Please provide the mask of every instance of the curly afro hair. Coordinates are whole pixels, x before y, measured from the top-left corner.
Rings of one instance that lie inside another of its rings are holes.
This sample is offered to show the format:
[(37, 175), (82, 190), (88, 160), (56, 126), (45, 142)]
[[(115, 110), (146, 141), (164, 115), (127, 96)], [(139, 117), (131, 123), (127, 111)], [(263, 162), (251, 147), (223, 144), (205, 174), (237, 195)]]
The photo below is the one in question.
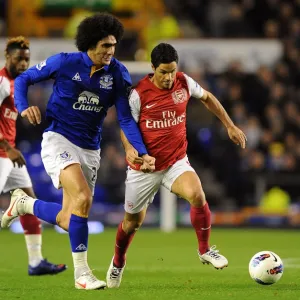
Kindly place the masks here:
[(178, 54), (174, 47), (172, 45), (165, 43), (160, 43), (152, 50), (151, 55), (151, 62), (155, 69), (161, 64), (166, 64), (176, 61), (174, 62), (178, 63)]
[(77, 32), (75, 40), (76, 41), (76, 45), (79, 51), (85, 52), (96, 47), (97, 43), (104, 38), (110, 35), (114, 36), (118, 42), (123, 38), (124, 28), (122, 24), (117, 18), (112, 15), (104, 13), (100, 13), (86, 18), (78, 25)]
[(17, 49), (29, 49), (29, 40), (22, 36), (18, 36), (16, 37), (15, 37), (8, 39), (5, 50), (5, 55), (9, 54), (13, 51)]

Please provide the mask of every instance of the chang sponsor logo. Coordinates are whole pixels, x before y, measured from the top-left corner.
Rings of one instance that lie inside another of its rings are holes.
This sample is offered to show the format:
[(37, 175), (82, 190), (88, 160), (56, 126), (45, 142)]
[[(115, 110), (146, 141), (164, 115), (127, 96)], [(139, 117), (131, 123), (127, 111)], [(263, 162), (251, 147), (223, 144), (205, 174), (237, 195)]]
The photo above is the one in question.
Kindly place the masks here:
[(87, 91), (83, 91), (79, 96), (77, 102), (76, 101), (73, 105), (73, 109), (77, 110), (86, 111), (90, 111), (99, 112), (104, 108), (101, 106), (99, 106), (100, 101), (98, 96), (97, 95)]

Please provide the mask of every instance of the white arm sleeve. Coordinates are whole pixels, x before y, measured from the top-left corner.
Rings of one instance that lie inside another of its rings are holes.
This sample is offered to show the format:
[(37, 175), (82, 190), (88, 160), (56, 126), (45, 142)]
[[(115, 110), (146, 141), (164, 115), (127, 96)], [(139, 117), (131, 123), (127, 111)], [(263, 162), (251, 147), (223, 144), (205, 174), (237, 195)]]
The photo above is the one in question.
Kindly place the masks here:
[(185, 77), (188, 85), (190, 96), (192, 96), (199, 99), (203, 97), (204, 92), (203, 88), (193, 79), (185, 74), (184, 75)]
[(139, 120), (140, 114), (140, 110), (141, 104), (140, 97), (138, 93), (135, 89), (133, 89), (130, 94), (129, 99), (129, 103), (131, 111), (131, 113), (135, 121), (138, 122)]
[(10, 95), (10, 84), (9, 80), (5, 77), (4, 76), (0, 76), (0, 107), (5, 99)]

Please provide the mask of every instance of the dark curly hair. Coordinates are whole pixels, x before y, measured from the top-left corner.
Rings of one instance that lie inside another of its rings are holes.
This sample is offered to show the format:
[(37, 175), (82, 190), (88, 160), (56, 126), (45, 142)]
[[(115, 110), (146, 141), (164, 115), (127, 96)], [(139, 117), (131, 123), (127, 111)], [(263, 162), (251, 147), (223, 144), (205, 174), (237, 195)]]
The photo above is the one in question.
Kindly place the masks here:
[(101, 40), (111, 35), (115, 37), (118, 43), (122, 39), (124, 31), (124, 28), (122, 24), (117, 18), (112, 15), (105, 13), (100, 13), (86, 18), (78, 25), (77, 32), (75, 40), (76, 41), (76, 45), (79, 51), (85, 52), (96, 47), (97, 43)]
[(160, 43), (152, 50), (151, 55), (151, 62), (155, 69), (161, 64), (166, 64), (176, 61), (174, 62), (178, 63), (178, 54), (174, 47), (172, 45), (165, 43)]

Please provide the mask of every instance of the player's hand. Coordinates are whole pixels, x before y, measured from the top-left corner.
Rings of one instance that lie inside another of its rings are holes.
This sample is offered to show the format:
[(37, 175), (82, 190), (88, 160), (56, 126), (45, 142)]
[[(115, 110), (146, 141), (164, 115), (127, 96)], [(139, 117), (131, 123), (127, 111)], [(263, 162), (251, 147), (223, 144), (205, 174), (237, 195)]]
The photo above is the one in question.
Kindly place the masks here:
[(142, 156), (143, 158), (143, 163), (140, 169), (141, 171), (145, 173), (149, 173), (155, 171), (155, 160), (156, 160), (155, 158), (150, 156), (147, 154), (146, 154)]
[(9, 159), (13, 162), (14, 166), (16, 166), (16, 164), (19, 168), (26, 164), (25, 160), (22, 154), (19, 150), (16, 149), (11, 147), (11, 148), (7, 150), (7, 154)]
[(138, 156), (138, 151), (133, 147), (131, 147), (125, 150), (126, 152), (126, 159), (129, 163), (133, 164), (137, 164), (142, 165), (143, 163), (143, 158), (142, 158)]
[(31, 106), (22, 112), (21, 115), (23, 117), (27, 117), (28, 120), (31, 124), (36, 125), (41, 123), (41, 113), (38, 107), (36, 106)]
[(246, 136), (244, 133), (244, 132), (234, 125), (229, 127), (228, 127), (227, 131), (230, 138), (235, 144), (240, 145), (243, 150), (246, 146), (247, 137)]

